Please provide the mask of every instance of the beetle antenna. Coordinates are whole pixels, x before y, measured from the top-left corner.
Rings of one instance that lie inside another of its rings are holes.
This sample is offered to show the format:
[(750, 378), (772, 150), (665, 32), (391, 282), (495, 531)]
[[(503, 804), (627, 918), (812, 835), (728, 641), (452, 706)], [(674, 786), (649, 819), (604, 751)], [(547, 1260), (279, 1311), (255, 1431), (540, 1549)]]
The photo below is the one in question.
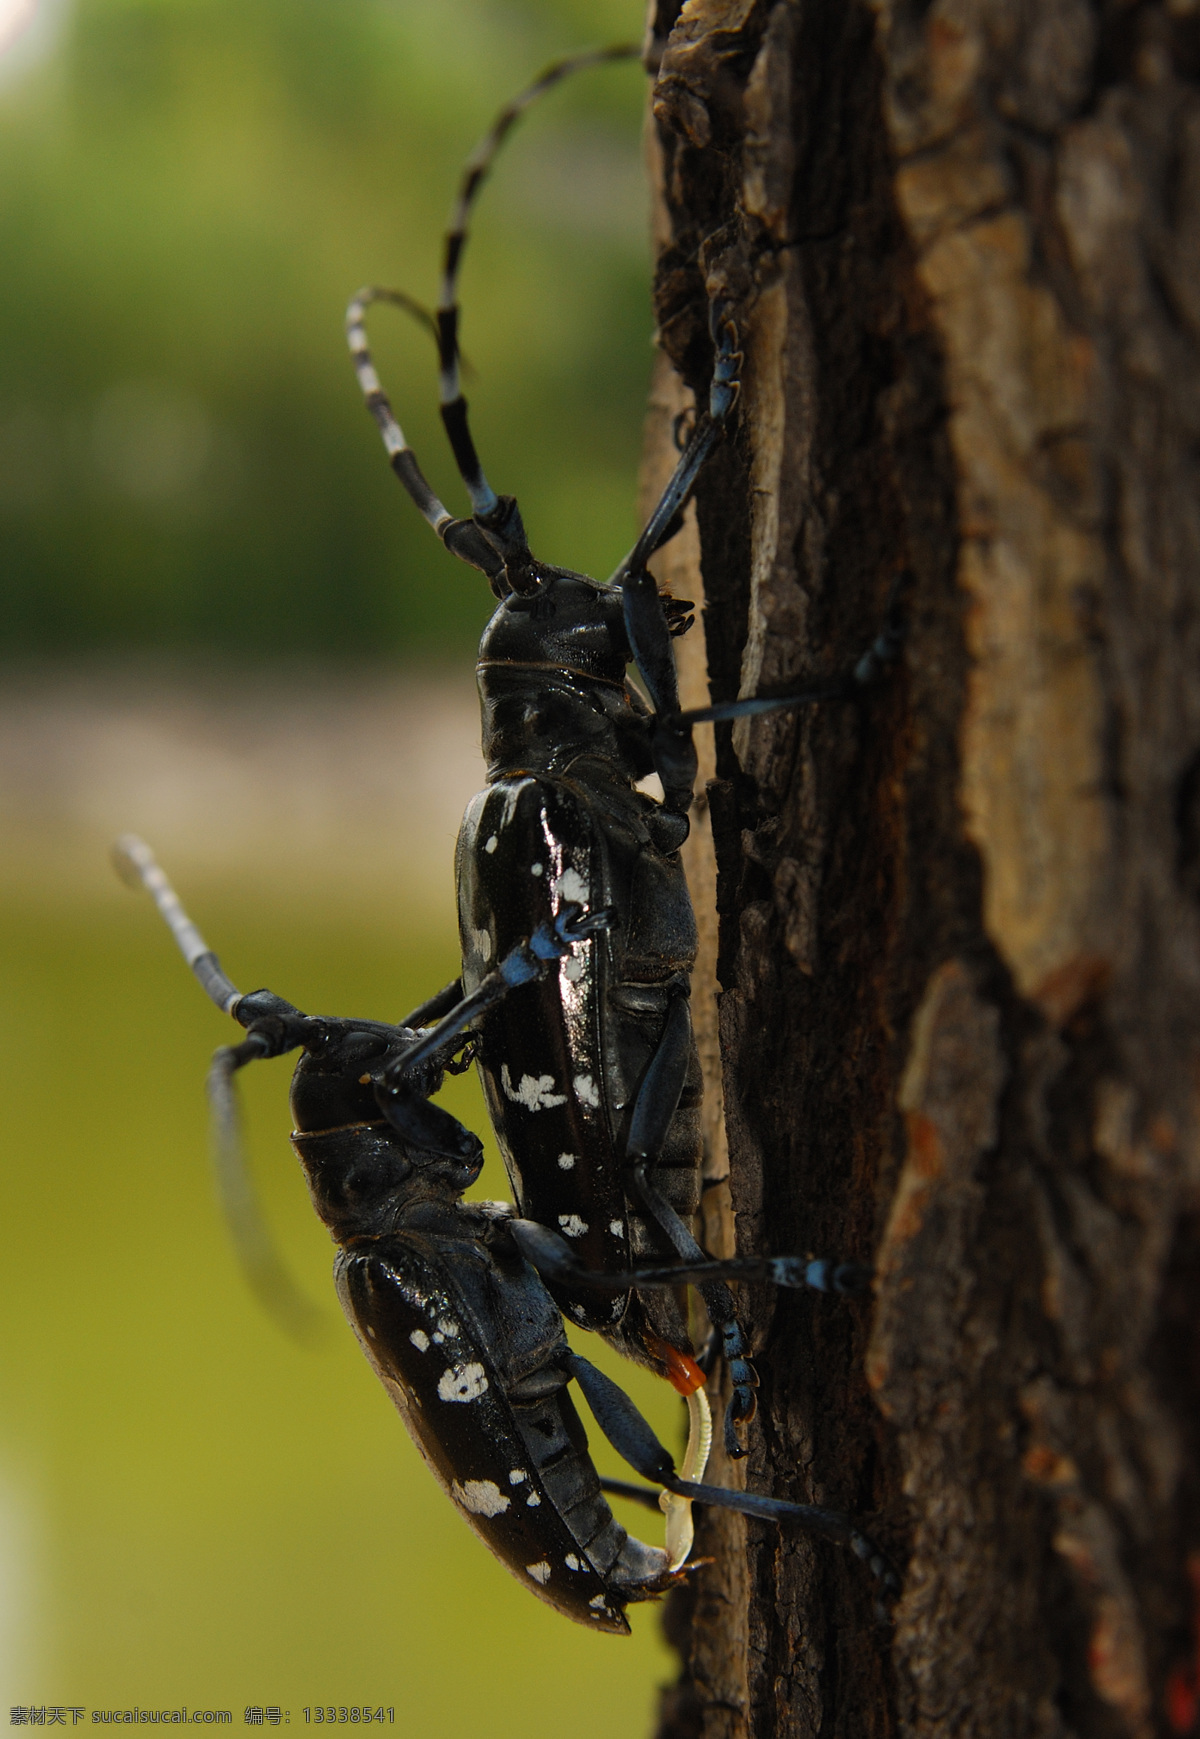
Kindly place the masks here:
[[(212, 1116), (212, 1158), (219, 1201), (244, 1275), (261, 1304), (289, 1334), (305, 1342), (325, 1327), (324, 1317), (294, 1285), (274, 1247), (246, 1163), (234, 1076), (241, 1067), (261, 1056), (276, 1053), (261, 1035), (252, 1032), (239, 1045), (223, 1047), (214, 1054), (206, 1085)], [(145, 888), (152, 896), (182, 954), (210, 998), (223, 1013), (234, 1015), (242, 995), (222, 971), (216, 955), (206, 944), (148, 845), (136, 835), (126, 834), (113, 847), (113, 862), (122, 879), (132, 886)]]
[(172, 885), (147, 844), (135, 834), (124, 834), (116, 841), (112, 851), (113, 862), (119, 876), (131, 887), (143, 887), (150, 893), (186, 961), (211, 999), (223, 1013), (231, 1013), (241, 994), (223, 972), (216, 954), (208, 948), (196, 926), (192, 923)]
[(548, 65), (535, 80), (505, 106), (467, 160), (444, 242), (443, 274), (437, 312), (440, 371), (441, 414), (459, 471), (478, 517), (494, 514), (500, 501), (486, 479), (469, 429), (467, 402), (462, 393), (460, 375), (458, 282), (472, 208), (500, 149), (515, 124), (538, 99), (572, 74), (601, 64), (641, 57), (640, 45), (624, 43), (564, 57)]
[(244, 1065), (271, 1052), (253, 1033), (241, 1043), (216, 1050), (205, 1082), (211, 1113), (211, 1154), (220, 1203), (244, 1277), (263, 1308), (295, 1339), (308, 1344), (326, 1331), (326, 1318), (296, 1286), (281, 1259), (267, 1229), (267, 1224), (246, 1160), (239, 1103), (233, 1076)]
[(365, 312), (372, 303), (384, 301), (423, 316), (424, 311), (401, 291), (368, 285), (357, 292), (348, 305), (344, 326), (356, 373), (367, 406), (379, 428), (393, 470), (421, 514), (450, 551), (495, 579), (503, 569), (503, 561), (470, 520), (455, 520), (428, 483), (396, 417), (390, 401), (379, 380), (366, 339)]
[(473, 520), (455, 519), (432, 490), (408, 444), (372, 362), (365, 331), (365, 312), (374, 301), (385, 301), (404, 309), (426, 326), (432, 322), (426, 310), (403, 292), (365, 286), (350, 302), (346, 317), (347, 338), (364, 398), (379, 428), (393, 469), (424, 518), (453, 553), (485, 573), (499, 597), (513, 589), (530, 590), (528, 545), (515, 500), (497, 495), (486, 478), (469, 427), (467, 402), (461, 390), (458, 282), (472, 208), (498, 152), (515, 123), (536, 100), (573, 73), (594, 66), (641, 56), (638, 44), (619, 44), (571, 55), (554, 62), (502, 110), (467, 161), (444, 241), (442, 280), (436, 316), (432, 319), (438, 346), (441, 414), (455, 461), (471, 501)]

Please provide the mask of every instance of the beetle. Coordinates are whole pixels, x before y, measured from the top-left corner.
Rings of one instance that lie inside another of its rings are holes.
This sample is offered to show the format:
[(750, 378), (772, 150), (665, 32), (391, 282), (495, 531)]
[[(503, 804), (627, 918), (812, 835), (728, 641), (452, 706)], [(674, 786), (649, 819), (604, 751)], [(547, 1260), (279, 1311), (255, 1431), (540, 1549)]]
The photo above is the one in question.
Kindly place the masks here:
[[(571, 1270), (577, 1259), (555, 1233), (513, 1216), (508, 1203), (464, 1203), (462, 1194), (480, 1175), (483, 1147), (476, 1136), (431, 1100), (478, 1014), (543, 976), (608, 926), (613, 914), (572, 904), (505, 954), (495, 970), (430, 1028), (307, 1015), (267, 989), (240, 994), (200, 935), (144, 841), (126, 835), (115, 848), (120, 873), (151, 892), (184, 957), (211, 1000), (246, 1030), (243, 1041), (217, 1050), (210, 1078), (213, 1100), (227, 1130), (233, 1077), (248, 1062), (301, 1050), (292, 1085), (293, 1140), (316, 1210), (336, 1244), (335, 1282), (344, 1313), (427, 1465), (477, 1535), (522, 1583), (561, 1613), (596, 1630), (627, 1635), (626, 1605), (658, 1596), (680, 1580), (691, 1543), (690, 1502), (701, 1501), (773, 1522), (794, 1524), (850, 1547), (890, 1595), (897, 1579), (883, 1555), (852, 1519), (839, 1512), (701, 1484), (705, 1448), (690, 1443), (683, 1474), (624, 1391), (567, 1345), (562, 1317), (539, 1272)], [(597, 1422), (618, 1453), (668, 1497), (667, 1547), (652, 1547), (629, 1535), (613, 1514), (603, 1487), (658, 1505), (660, 1490), (599, 1479), (567, 1384), (576, 1381)], [(813, 1283), (806, 1259), (785, 1257), (651, 1267), (589, 1279), (603, 1290), (666, 1288), (714, 1273), (793, 1286)]]
[[(611, 907), (615, 921), (476, 1022), (476, 1064), (520, 1213), (570, 1240), (579, 1262), (552, 1283), (553, 1297), (580, 1325), (598, 1332), (628, 1356), (667, 1375), (692, 1351), (680, 1295), (631, 1291), (602, 1295), (579, 1275), (619, 1272), (667, 1251), (694, 1265), (705, 1258), (688, 1223), (699, 1207), (702, 1085), (688, 1007), (697, 932), (680, 858), (697, 769), (692, 726), (852, 694), (875, 680), (897, 650), (890, 599), (886, 626), (852, 668), (796, 692), (681, 711), (671, 639), (690, 625), (687, 603), (661, 596), (647, 564), (677, 528), (695, 480), (722, 436), (738, 398), (741, 355), (729, 304), (714, 294), (708, 311), (714, 361), (709, 394), (665, 491), (628, 556), (605, 583), (534, 558), (515, 499), (493, 491), (476, 451), (460, 381), (458, 280), (471, 208), (503, 139), (531, 102), (573, 71), (636, 54), (623, 45), (557, 61), (506, 107), (467, 163), (445, 245), (437, 316), (424, 316), (438, 338), (442, 419), (473, 513), (455, 518), (429, 487), (373, 366), (365, 331), (366, 309), (381, 300), (421, 313), (404, 293), (368, 286), (351, 300), (345, 325), (359, 383), (401, 484), (449, 551), (484, 573), (499, 604), (481, 640), (477, 669), (488, 783), (465, 814), (455, 855), (463, 974), (423, 1011), (432, 1017), (478, 987), (514, 943), (579, 902)], [(724, 1436), (729, 1455), (746, 1453), (737, 1429), (753, 1418), (757, 1380), (728, 1288), (716, 1277), (699, 1286), (732, 1379)], [(868, 1276), (859, 1264), (822, 1267), (826, 1291), (857, 1291)], [(661, 802), (638, 788), (651, 773), (660, 780)], [(648, 700), (627, 679), (633, 664)]]

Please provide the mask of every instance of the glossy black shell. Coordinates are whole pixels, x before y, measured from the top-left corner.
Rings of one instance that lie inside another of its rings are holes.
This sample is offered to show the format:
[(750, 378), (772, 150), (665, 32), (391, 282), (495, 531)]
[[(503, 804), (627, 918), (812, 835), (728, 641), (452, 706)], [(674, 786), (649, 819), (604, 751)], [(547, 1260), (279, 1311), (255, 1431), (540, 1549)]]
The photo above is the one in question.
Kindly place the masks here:
[(666, 1554), (639, 1545), (613, 1517), (587, 1452), (587, 1439), (560, 1374), (547, 1363), (565, 1346), (560, 1315), (530, 1269), (498, 1264), (473, 1237), (448, 1242), (411, 1231), (368, 1243), (352, 1243), (339, 1252), (335, 1273), (343, 1308), (428, 1466), (474, 1531), (502, 1563), (538, 1597), (589, 1628), (625, 1634), (624, 1603), (661, 1587)]
[(334, 1276), (346, 1316), (428, 1466), (467, 1522), (507, 1569), (542, 1600), (591, 1629), (626, 1634), (625, 1604), (660, 1593), (671, 1582), (665, 1553), (628, 1536), (603, 1496), (560, 1361), (567, 1350), (561, 1315), (534, 1270), (521, 1258), (502, 1215), (461, 1203), (464, 1167), (413, 1149), (379, 1113), (373, 1083), (416, 1035), (374, 1023), (327, 1022), (324, 1039), (303, 1054), (293, 1079), (294, 1146), (304, 1166), (314, 1204), (339, 1245)]
[[(535, 621), (526, 607), (515, 625), (512, 604), (501, 605), (484, 637), (479, 676), (490, 784), (467, 809), (458, 842), (457, 873), (464, 990), (470, 992), (512, 945), (570, 902), (614, 909), (613, 928), (580, 946), (542, 981), (516, 989), (481, 1025), (477, 1067), (520, 1212), (565, 1236), (588, 1268), (609, 1271), (627, 1266), (632, 1254), (663, 1254), (669, 1248), (626, 1193), (625, 1145), (637, 1090), (663, 1033), (670, 999), (687, 991), (697, 944), (694, 917), (678, 852), (679, 821), (633, 787), (634, 776), (644, 770), (645, 716), (623, 686), (626, 645), (609, 595), (600, 590), (594, 616), (580, 600), (580, 582), (552, 584), (542, 606), (547, 653), (571, 638), (552, 606), (562, 584), (562, 616), (589, 631), (587, 666), (606, 672), (602, 681), (583, 677), (577, 648), (572, 669), (507, 666), (495, 656), (501, 647), (531, 651)], [(555, 1286), (553, 1293), (574, 1318), (646, 1363), (645, 1326), (675, 1345), (690, 1348), (680, 1300), (666, 1293), (615, 1297)], [(694, 1052), (684, 1093), (654, 1165), (654, 1182), (685, 1219), (699, 1207), (701, 1073)], [(594, 644), (602, 629), (611, 634), (606, 659)]]

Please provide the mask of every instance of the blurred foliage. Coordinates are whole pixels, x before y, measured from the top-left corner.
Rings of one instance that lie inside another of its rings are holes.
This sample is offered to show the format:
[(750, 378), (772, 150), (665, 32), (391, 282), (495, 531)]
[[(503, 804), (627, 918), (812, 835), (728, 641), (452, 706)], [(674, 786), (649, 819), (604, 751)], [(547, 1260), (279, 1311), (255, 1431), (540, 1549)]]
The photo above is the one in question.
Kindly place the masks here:
[[(490, 606), (483, 579), (446, 556), (398, 488), (358, 396), (339, 326), (342, 307), (361, 282), (393, 283), (433, 301), (441, 232), (463, 159), (498, 107), (556, 54), (641, 33), (641, 0), (77, 0), (52, 55), (0, 85), (0, 649), (13, 656), (120, 648), (401, 656), (467, 653)], [(634, 477), (651, 347), (647, 224), (638, 139), (645, 84), (636, 63), (584, 74), (540, 104), (506, 149), (482, 205), (465, 266), (463, 331), (477, 439), (493, 483), (520, 497), (535, 548), (561, 564), (607, 574), (633, 536)], [(466, 505), (438, 424), (433, 349), (426, 335), (386, 310), (371, 327), (382, 376), (433, 483), (457, 512)]]

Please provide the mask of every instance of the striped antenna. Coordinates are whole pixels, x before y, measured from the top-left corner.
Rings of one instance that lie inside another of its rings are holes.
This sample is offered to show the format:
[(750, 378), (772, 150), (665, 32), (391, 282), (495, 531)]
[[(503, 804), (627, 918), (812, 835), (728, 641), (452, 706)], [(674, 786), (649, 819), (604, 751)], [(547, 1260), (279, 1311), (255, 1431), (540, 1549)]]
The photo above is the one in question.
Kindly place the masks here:
[(401, 291), (368, 286), (359, 290), (347, 308), (345, 328), (357, 378), (368, 409), (378, 425), (392, 468), (422, 515), (439, 536), (453, 517), (435, 494), (423, 474), (378, 378), (367, 342), (365, 327), (365, 310), (373, 303), (384, 302), (401, 307), (437, 331), (433, 316)]
[(177, 894), (146, 843), (135, 835), (126, 833), (113, 846), (113, 861), (119, 875), (128, 885), (144, 887), (151, 895), (186, 961), (209, 996), (223, 1013), (231, 1013), (242, 995), (222, 971), (218, 960), (188, 916)]
[[(262, 1305), (289, 1334), (302, 1341), (310, 1341), (326, 1327), (325, 1318), (294, 1285), (273, 1244), (246, 1164), (234, 1078), (239, 1069), (266, 1051), (259, 1037), (252, 1033), (238, 1045), (221, 1047), (214, 1055), (206, 1085), (212, 1116), (212, 1153), (218, 1196), (244, 1276)], [(119, 876), (131, 886), (145, 888), (151, 895), (183, 955), (210, 998), (224, 1013), (235, 1014), (241, 994), (221, 970), (216, 954), (208, 948), (148, 845), (136, 835), (126, 834), (115, 843), (112, 857)]]
[(472, 208), (500, 148), (517, 121), (542, 96), (572, 74), (599, 65), (640, 57), (640, 46), (626, 43), (586, 51), (556, 60), (502, 110), (467, 161), (444, 244), (443, 275), (437, 313), (440, 372), (441, 415), (475, 515), (486, 516), (497, 508), (497, 498), (484, 474), (469, 428), (466, 401), (461, 392), (460, 374), (458, 282)]
[[(508, 514), (499, 513), (504, 505), (485, 477), (470, 431), (460, 377), (458, 279), (472, 208), (500, 147), (518, 119), (541, 96), (575, 72), (606, 63), (637, 58), (641, 49), (635, 44), (620, 44), (567, 56), (551, 64), (501, 112), (468, 160), (445, 238), (441, 293), (435, 317), (402, 291), (375, 287), (363, 287), (350, 302), (346, 317), (346, 333), (361, 391), (382, 435), (392, 468), (423, 516), (452, 552), (488, 574), (495, 587), (507, 564), (498, 549), (518, 556), (518, 568), (509, 574), (499, 595), (519, 583), (520, 556), (528, 563), (528, 550), (514, 503), (507, 500)], [(376, 373), (366, 338), (364, 313), (376, 301), (400, 307), (435, 332), (439, 353), (441, 413), (454, 456), (477, 520), (498, 514), (490, 541), (470, 522), (455, 519), (438, 498), (421, 471)]]

